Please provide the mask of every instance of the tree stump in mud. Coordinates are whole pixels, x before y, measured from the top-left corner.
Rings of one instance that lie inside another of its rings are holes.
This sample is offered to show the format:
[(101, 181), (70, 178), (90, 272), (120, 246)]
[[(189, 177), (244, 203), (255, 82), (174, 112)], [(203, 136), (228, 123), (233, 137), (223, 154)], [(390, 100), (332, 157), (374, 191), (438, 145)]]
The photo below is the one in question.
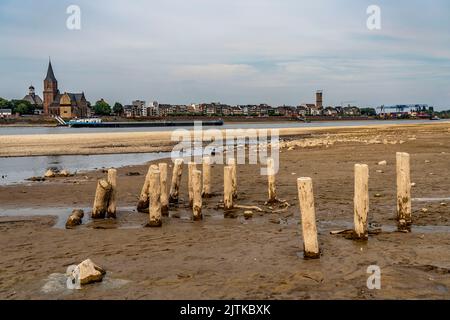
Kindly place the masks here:
[(233, 191), (232, 180), (233, 170), (231, 166), (225, 166), (224, 169), (224, 207), (225, 213), (228, 211), (233, 209)]
[(233, 199), (237, 199), (238, 195), (237, 190), (237, 167), (236, 160), (235, 158), (231, 158), (229, 159), (228, 160), (228, 167), (229, 165), (232, 169), (232, 189)]
[(396, 155), (397, 188), (397, 216), (398, 230), (403, 232), (406, 231), (411, 231), (412, 218), (411, 213), (411, 190), (410, 167), (410, 155), (407, 153), (402, 153), (398, 152)]
[(162, 227), (161, 210), (161, 203), (160, 199), (161, 195), (161, 190), (160, 171), (156, 169), (152, 169), (150, 174), (149, 189), (150, 198), (149, 203), (149, 220), (148, 227)]
[(108, 203), (107, 214), (107, 218), (116, 218), (117, 204), (117, 170), (115, 169), (109, 169), (108, 172), (108, 182), (111, 186), (111, 189)]
[(106, 180), (105, 179), (102, 179), (98, 180), (97, 186), (94, 203), (91, 217), (94, 219), (100, 219), (105, 218), (107, 211), (109, 199), (109, 196), (111, 191), (111, 187), (110, 183)]
[(149, 191), (150, 175), (152, 170), (152, 166), (149, 166), (149, 168), (145, 178), (143, 187), (142, 188), (137, 206), (137, 211), (140, 212), (146, 213), (148, 209), (149, 205)]
[(368, 240), (368, 227), (367, 223), (369, 207), (369, 170), (368, 165), (362, 164), (356, 164), (355, 169), (354, 202), (354, 224), (355, 238), (359, 240)]
[(203, 172), (203, 186), (202, 197), (205, 198), (210, 198), (212, 194), (211, 193), (211, 158), (209, 157), (204, 157), (202, 166)]
[(167, 187), (167, 183), (168, 171), (167, 169), (168, 167), (166, 163), (160, 163), (159, 166), (160, 175), (161, 189), (161, 212), (163, 216), (169, 216), (169, 204)]
[(268, 158), (267, 161), (267, 165), (268, 185), (268, 199), (267, 203), (273, 203), (277, 202), (276, 186), (275, 171), (275, 166), (273, 158)]
[(298, 189), (298, 193), (300, 206), (302, 226), (302, 230), (304, 247), (304, 257), (307, 259), (313, 259), (320, 258), (320, 252), (317, 235), (317, 231), (315, 215), (315, 211), (312, 178), (299, 178), (297, 181)]
[(197, 169), (196, 167), (196, 163), (194, 162), (189, 162), (188, 165), (188, 186), (189, 202), (189, 206), (192, 207), (193, 203), (193, 172)]
[(183, 168), (183, 163), (184, 163), (183, 159), (177, 159), (174, 164), (173, 174), (172, 177), (170, 193), (169, 198), (169, 203), (173, 203), (174, 204), (178, 203), (179, 199), (179, 190), (181, 179)]
[(76, 209), (74, 210), (73, 210), (70, 216), (69, 216), (65, 226), (67, 228), (65, 229), (70, 229), (82, 224), (82, 219), (84, 216), (84, 211), (80, 209)]
[(192, 173), (192, 177), (193, 197), (193, 220), (196, 221), (202, 220), (202, 187), (201, 183), (202, 175), (201, 171), (195, 169)]

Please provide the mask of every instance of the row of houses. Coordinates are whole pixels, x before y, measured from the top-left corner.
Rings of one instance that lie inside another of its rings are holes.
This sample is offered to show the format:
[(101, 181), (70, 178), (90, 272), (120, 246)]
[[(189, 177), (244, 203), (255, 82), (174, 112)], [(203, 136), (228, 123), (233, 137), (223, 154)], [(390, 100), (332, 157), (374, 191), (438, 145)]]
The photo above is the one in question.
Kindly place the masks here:
[(351, 106), (344, 107), (340, 106), (334, 107), (319, 107), (314, 104), (304, 104), (297, 106), (285, 106), (273, 107), (266, 104), (252, 105), (238, 105), (234, 106), (223, 104), (219, 102), (183, 105), (159, 104), (157, 101), (147, 105), (145, 101), (137, 100), (130, 105), (124, 106), (124, 116), (129, 117), (160, 117), (190, 115), (215, 116), (244, 116), (263, 117), (276, 116), (295, 117), (318, 116), (359, 116), (361, 113), (359, 107)]

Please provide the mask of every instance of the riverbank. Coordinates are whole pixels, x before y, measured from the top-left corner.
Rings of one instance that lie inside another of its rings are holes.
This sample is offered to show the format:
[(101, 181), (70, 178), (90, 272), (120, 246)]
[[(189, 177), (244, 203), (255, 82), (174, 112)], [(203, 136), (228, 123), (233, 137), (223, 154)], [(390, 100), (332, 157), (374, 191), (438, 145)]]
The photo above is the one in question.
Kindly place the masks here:
[[(118, 201), (120, 209), (117, 220), (91, 222), (85, 217), (85, 224), (74, 230), (55, 229), (56, 218), (45, 216), (59, 211), (62, 217), (75, 208), (88, 208), (92, 206), (97, 179), (105, 176), (101, 169), (66, 178), (0, 188), (0, 209), (7, 209), (11, 216), (0, 218), (0, 299), (154, 299), (432, 299), (450, 299), (450, 203), (449, 199), (450, 137), (449, 124), (378, 128), (347, 128), (336, 130), (301, 132), (302, 136), (286, 135), (280, 155), (280, 171), (277, 177), (278, 195), (292, 204), (286, 211), (266, 206), (266, 178), (259, 175), (259, 165), (238, 165), (239, 204), (260, 206), (265, 212), (254, 212), (253, 219), (245, 220), (241, 210), (237, 210), (237, 219), (224, 219), (222, 210), (215, 208), (222, 198), (223, 165), (214, 165), (212, 171), (214, 197), (205, 201), (203, 222), (190, 222), (191, 211), (183, 201), (171, 210), (171, 217), (163, 219), (163, 227), (159, 229), (142, 228), (149, 215), (136, 213), (134, 209), (149, 164), (119, 168), (118, 173)], [(370, 222), (373, 227), (384, 227), (384, 233), (371, 236), (367, 244), (348, 240), (341, 236), (332, 236), (329, 231), (351, 228), (353, 219), (353, 172), (355, 163), (367, 163), (370, 168)], [(320, 244), (323, 254), (320, 260), (303, 260), (296, 181), (301, 176), (313, 177)], [(413, 201), (414, 231), (409, 234), (395, 233), (395, 155), (397, 151), (410, 152), (414, 198), (433, 198)], [(80, 262), (89, 257), (108, 271), (109, 280), (75, 292), (64, 289), (64, 285), (51, 285), (51, 274), (64, 273), (68, 265)], [(382, 271), (381, 290), (369, 290), (366, 285), (369, 265), (378, 265)], [(187, 169), (185, 165), (180, 198), (187, 200)], [(381, 160), (387, 160), (387, 166), (376, 165)], [(43, 216), (31, 216), (33, 211)]]
[[(23, 135), (8, 135), (0, 136), (0, 157), (46, 156), (67, 155), (83, 155), (108, 154), (162, 152), (172, 151), (173, 146), (179, 142), (171, 140), (173, 131), (169, 130), (132, 132), (82, 133), (41, 134)], [(417, 130), (422, 127), (430, 127), (446, 129), (450, 126), (449, 122), (420, 123), (361, 125), (350, 127), (329, 126), (319, 127), (303, 127), (283, 128), (283, 124), (279, 124), (279, 133), (281, 137), (301, 135), (322, 134), (358, 133), (364, 130), (386, 131), (399, 130)], [(223, 133), (225, 129), (215, 128)], [(204, 127), (205, 131), (213, 128)]]

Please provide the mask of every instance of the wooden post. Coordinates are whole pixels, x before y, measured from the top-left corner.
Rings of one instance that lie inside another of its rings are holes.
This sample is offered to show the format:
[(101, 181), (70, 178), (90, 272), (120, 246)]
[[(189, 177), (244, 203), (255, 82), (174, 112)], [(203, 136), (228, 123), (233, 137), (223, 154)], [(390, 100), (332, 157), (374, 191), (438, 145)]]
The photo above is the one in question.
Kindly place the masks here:
[(236, 159), (234, 158), (230, 158), (232, 159), (228, 159), (228, 167), (229, 165), (232, 169), (232, 187), (233, 199), (237, 199), (238, 194), (237, 191), (237, 170)]
[(267, 164), (268, 184), (268, 203), (272, 203), (276, 202), (276, 185), (274, 162), (273, 158), (268, 158), (267, 160)]
[(105, 218), (106, 213), (107, 211), (109, 196), (111, 190), (111, 186), (108, 181), (104, 179), (99, 179), (101, 180), (98, 180), (97, 186), (94, 203), (91, 217), (93, 218), (91, 219), (100, 219)]
[(397, 166), (397, 213), (398, 231), (410, 231), (412, 222), (411, 209), (411, 190), (410, 167), (410, 155), (407, 153), (400, 153), (400, 152), (396, 154)]
[(210, 198), (212, 194), (211, 193), (211, 158), (209, 157), (204, 157), (203, 159), (203, 163), (202, 167), (203, 171), (203, 188), (202, 197), (206, 198)]
[(147, 211), (149, 207), (149, 191), (150, 175), (153, 168), (154, 170), (154, 165), (150, 165), (147, 174), (145, 178), (144, 184), (142, 188), (137, 206), (137, 211), (140, 212), (147, 212)]
[(167, 179), (168, 173), (167, 175), (168, 169), (167, 171), (168, 166), (167, 163), (160, 163), (159, 166), (160, 175), (161, 189), (161, 211), (163, 216), (168, 216), (169, 214), (169, 203), (168, 198), (167, 183)]
[(225, 211), (233, 209), (233, 198), (232, 177), (232, 167), (228, 166), (224, 166), (224, 207)]
[(189, 206), (192, 207), (193, 203), (193, 172), (197, 169), (196, 167), (196, 163), (194, 162), (189, 162), (188, 165), (188, 184), (189, 202)]
[(179, 199), (179, 190), (181, 179), (183, 168), (184, 159), (177, 159), (174, 164), (174, 166), (172, 178), (170, 191), (169, 200), (170, 203), (178, 203)]
[(355, 238), (361, 240), (368, 240), (368, 227), (367, 223), (369, 207), (369, 170), (368, 165), (364, 164), (356, 164), (355, 166), (354, 205), (354, 224)]
[(192, 173), (192, 177), (193, 197), (193, 220), (196, 221), (202, 220), (202, 187), (201, 185), (202, 175), (201, 171), (195, 169)]
[(298, 193), (300, 205), (302, 225), (303, 238), (304, 246), (304, 257), (314, 259), (320, 257), (320, 252), (317, 235), (317, 231), (315, 215), (315, 211), (312, 178), (299, 178), (297, 181), (298, 189)]
[(117, 170), (115, 169), (109, 169), (108, 172), (108, 181), (111, 186), (111, 190), (108, 204), (107, 213), (107, 217), (110, 218), (116, 218), (117, 204)]
[(149, 214), (149, 222), (148, 227), (162, 227), (161, 212), (161, 204), (160, 200), (161, 194), (161, 190), (160, 171), (155, 169), (151, 171), (150, 177), (149, 190), (150, 195)]

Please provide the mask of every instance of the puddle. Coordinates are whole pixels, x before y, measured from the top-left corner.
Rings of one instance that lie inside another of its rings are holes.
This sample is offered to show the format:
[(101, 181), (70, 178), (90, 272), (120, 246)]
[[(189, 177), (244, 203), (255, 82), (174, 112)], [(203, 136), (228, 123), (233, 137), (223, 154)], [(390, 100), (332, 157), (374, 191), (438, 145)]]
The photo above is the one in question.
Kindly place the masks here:
[[(348, 221), (319, 221), (318, 223), (319, 231), (328, 232), (335, 230), (342, 230), (353, 229), (353, 224)], [(442, 226), (428, 225), (424, 226), (412, 225), (411, 229), (411, 233), (423, 234), (438, 233), (450, 233), (450, 226)], [(380, 229), (381, 227), (382, 232), (387, 233), (397, 232), (397, 225), (385, 225), (375, 224), (368, 229)]]
[[(80, 290), (72, 290), (67, 288), (67, 275), (62, 273), (53, 273), (48, 276), (45, 280), (45, 284), (42, 286), (41, 291), (42, 293), (47, 294), (69, 295), (75, 293)], [(109, 274), (107, 273), (101, 282), (96, 283), (83, 286), (81, 290), (86, 290), (92, 287), (103, 290), (112, 290), (117, 289), (131, 282), (130, 280), (117, 279), (111, 278)]]
[(413, 198), (412, 201), (419, 202), (437, 202), (450, 201), (450, 197), (446, 197), (448, 198)]

